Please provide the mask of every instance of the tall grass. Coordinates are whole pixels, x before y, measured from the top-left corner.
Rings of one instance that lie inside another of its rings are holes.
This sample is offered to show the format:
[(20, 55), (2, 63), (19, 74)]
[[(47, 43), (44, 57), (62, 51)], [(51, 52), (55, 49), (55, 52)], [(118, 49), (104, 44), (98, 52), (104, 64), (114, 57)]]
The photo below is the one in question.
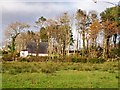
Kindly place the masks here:
[(15, 74), (19, 73), (23, 73), (27, 72), (31, 73), (36, 72), (51, 73), (55, 73), (56, 71), (65, 70), (70, 70), (85, 71), (93, 71), (97, 70), (102, 71), (108, 71), (112, 73), (113, 72), (119, 71), (118, 70), (118, 62), (107, 62), (99, 64), (87, 63), (81, 63), (65, 62), (55, 62), (50, 61), (46, 62), (3, 62), (2, 65), (2, 72), (5, 73)]

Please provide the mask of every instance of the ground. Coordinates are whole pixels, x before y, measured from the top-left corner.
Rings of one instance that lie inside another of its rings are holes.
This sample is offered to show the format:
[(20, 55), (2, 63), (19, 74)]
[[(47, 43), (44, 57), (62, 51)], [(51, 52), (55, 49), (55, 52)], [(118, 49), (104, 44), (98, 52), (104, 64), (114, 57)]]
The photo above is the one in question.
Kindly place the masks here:
[[(3, 64), (3, 70), (4, 68), (2, 75), (2, 88), (118, 88), (118, 77), (119, 79), (118, 72), (118, 62), (107, 62), (102, 64), (78, 63), (60, 63), (48, 62), (47, 64), (44, 62), (40, 63), (34, 62), (28, 62), (30, 63), (24, 62), (6, 62), (4, 63)], [(82, 65), (84, 69), (80, 69)], [(53, 68), (49, 69), (47, 69), (51, 67)], [(55, 69), (56, 67), (60, 67), (56, 69)], [(54, 71), (49, 71), (51, 70), (56, 70)], [(44, 66), (46, 65), (47, 67)], [(35, 68), (36, 66), (36, 70)], [(33, 68), (35, 69), (32, 69)], [(96, 69), (93, 69), (94, 68)]]

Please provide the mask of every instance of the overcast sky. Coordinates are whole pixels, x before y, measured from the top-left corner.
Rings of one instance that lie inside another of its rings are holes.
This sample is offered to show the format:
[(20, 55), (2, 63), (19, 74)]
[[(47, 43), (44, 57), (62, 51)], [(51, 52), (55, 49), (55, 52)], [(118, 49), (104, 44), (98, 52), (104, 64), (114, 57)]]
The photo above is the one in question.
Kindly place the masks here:
[(9, 24), (17, 21), (22, 22), (24, 22), (30, 24), (34, 24), (35, 21), (41, 16), (43, 16), (47, 18), (52, 18), (58, 16), (62, 13), (67, 11), (71, 13), (71, 14), (76, 12), (77, 8), (78, 9), (86, 10), (87, 12), (91, 10), (95, 10), (99, 13), (105, 10), (106, 8), (114, 6), (112, 4), (104, 3), (108, 1), (113, 3), (116, 4), (117, 4), (119, 0), (96, 0), (99, 2), (95, 3), (91, 0), (0, 0), (0, 43), (2, 40), (2, 35), (4, 38), (4, 33), (3, 35), (4, 30)]

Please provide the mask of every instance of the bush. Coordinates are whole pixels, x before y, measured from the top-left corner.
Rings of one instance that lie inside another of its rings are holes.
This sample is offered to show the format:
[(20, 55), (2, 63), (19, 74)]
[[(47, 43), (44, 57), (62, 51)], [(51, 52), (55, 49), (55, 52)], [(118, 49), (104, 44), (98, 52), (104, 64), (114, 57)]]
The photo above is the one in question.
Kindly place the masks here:
[(118, 49), (112, 49), (110, 53), (110, 58), (113, 58), (120, 57), (120, 48)]
[(26, 58), (21, 58), (18, 60), (22, 62), (23, 61), (30, 61)]
[(25, 58), (18, 58), (18, 61), (22, 61), (33, 62), (38, 62), (41, 61), (39, 62), (46, 61), (47, 61), (48, 57), (46, 55), (45, 57), (39, 56), (29, 56)]
[(12, 61), (12, 55), (10, 54), (3, 54), (2, 59), (5, 61)]
[(89, 61), (87, 62), (94, 63), (104, 63), (106, 61), (102, 58), (91, 58), (87, 60)]
[(41, 72), (49, 74), (51, 73), (55, 73), (56, 71), (63, 70), (71, 70), (86, 71), (93, 71), (98, 70), (103, 71), (107, 71), (111, 73), (114, 73), (118, 71), (119, 70), (118, 65), (119, 67), (118, 62), (107, 62), (100, 64), (87, 63), (81, 63), (65, 62), (53, 62), (47, 61), (49, 62), (2, 62), (2, 71), (0, 72), (5, 73), (9, 73), (15, 75), (15, 74), (24, 73), (29, 72), (27, 73), (32, 73), (37, 72), (35, 73)]
[(2, 51), (0, 51), (0, 54), (8, 54), (8, 52), (4, 50)]
[(32, 63), (23, 62), (15, 63), (17, 62), (13, 63), (10, 63), (12, 64), (8, 63), (4, 64), (3, 69), (5, 74), (5, 72), (7, 72), (11, 74), (15, 74), (29, 72), (30, 73), (39, 72), (40, 68), (39, 69), (38, 64), (36, 65), (33, 64), (35, 63), (30, 64)]
[(28, 58), (28, 62), (30, 62), (37, 61), (35, 62), (42, 61), (47, 61), (48, 57), (49, 56), (43, 56), (45, 57), (41, 56), (31, 56), (29, 57)]
[(86, 63), (87, 61), (88, 60), (84, 57), (74, 57), (70, 60), (72, 60), (72, 62), (77, 62), (75, 63), (79, 62)]
[(78, 62), (79, 60), (79, 58), (75, 57), (73, 57), (72, 60), (72, 62)]

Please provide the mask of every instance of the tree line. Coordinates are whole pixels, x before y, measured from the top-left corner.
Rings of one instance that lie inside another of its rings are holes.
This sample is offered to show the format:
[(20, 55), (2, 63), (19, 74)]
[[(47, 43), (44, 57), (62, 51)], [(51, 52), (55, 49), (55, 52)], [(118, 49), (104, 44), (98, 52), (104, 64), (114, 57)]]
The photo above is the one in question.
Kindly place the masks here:
[[(43, 16), (42, 16), (36, 21), (35, 22), (36, 26), (35, 26), (38, 30), (39, 31), (29, 30), (31, 26), (25, 23), (18, 22), (12, 23), (6, 28), (6, 36), (10, 39), (10, 43), (9, 41), (6, 46), (7, 46), (8, 52), (10, 52), (12, 56), (16, 55), (17, 52), (18, 54), (21, 50), (26, 49), (26, 45), (30, 42), (34, 42), (37, 44), (36, 47), (36, 55), (38, 55), (38, 51), (40, 42), (48, 42), (48, 55), (50, 56), (55, 55), (59, 57), (60, 56), (64, 57), (67, 55), (69, 55), (69, 49), (72, 44), (75, 48), (76, 47), (76, 51), (74, 48), (74, 54), (78, 55), (76, 56), (89, 57), (101, 57), (105, 59), (110, 57), (110, 53), (109, 52), (113, 49), (120, 49), (120, 29), (119, 31), (120, 25), (120, 19), (119, 21), (120, 13), (120, 8), (119, 6), (115, 6), (115, 7), (108, 8), (100, 14), (100, 17), (98, 17), (98, 13), (97, 12), (93, 10), (87, 13), (86, 11), (79, 9), (78, 9), (74, 15), (74, 16), (69, 15), (69, 13), (67, 12), (63, 13), (60, 17), (55, 19), (55, 20), (48, 18), (50, 19), (48, 19)], [(75, 24), (76, 29), (75, 29), (77, 33), (75, 34), (79, 37), (75, 40), (73, 37), (73, 28)], [(100, 34), (103, 34), (100, 36), (104, 38), (99, 41), (104, 43), (97, 43), (97, 39)], [(78, 43), (80, 36), (81, 38), (82, 45), (81, 50), (78, 49), (79, 45), (79, 41)], [(76, 41), (76, 45), (75, 47), (74, 44)], [(112, 37), (112, 41), (111, 43), (111, 39)], [(118, 39), (118, 43), (117, 41)]]

